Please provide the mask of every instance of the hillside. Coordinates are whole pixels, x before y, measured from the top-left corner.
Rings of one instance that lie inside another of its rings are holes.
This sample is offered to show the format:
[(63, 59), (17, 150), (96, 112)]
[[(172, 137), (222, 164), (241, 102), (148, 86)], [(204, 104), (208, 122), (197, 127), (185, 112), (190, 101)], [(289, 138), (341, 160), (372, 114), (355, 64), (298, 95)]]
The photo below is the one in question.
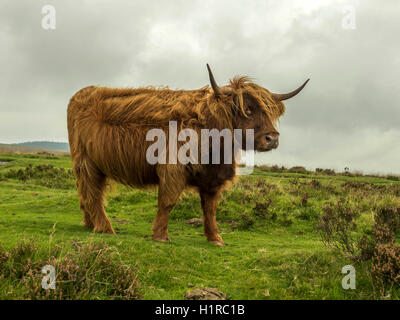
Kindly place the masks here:
[(30, 142), (26, 142), (14, 144), (12, 145), (21, 146), (27, 146), (36, 148), (47, 149), (52, 149), (64, 151), (69, 151), (69, 144), (64, 142), (60, 142), (42, 141), (32, 141)]
[(0, 153), (12, 153), (16, 152), (23, 153), (46, 153), (60, 155), (69, 154), (69, 147), (68, 143), (51, 142), (46, 141), (42, 142), (28, 142), (16, 144), (0, 144)]

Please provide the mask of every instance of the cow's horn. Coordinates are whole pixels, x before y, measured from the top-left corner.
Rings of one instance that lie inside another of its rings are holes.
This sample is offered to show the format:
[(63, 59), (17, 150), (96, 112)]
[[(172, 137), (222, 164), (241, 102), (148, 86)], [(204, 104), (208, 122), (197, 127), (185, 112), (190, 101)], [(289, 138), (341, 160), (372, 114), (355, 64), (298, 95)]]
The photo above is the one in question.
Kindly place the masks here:
[(272, 97), (279, 101), (281, 101), (289, 99), (295, 96), (296, 95), (303, 89), (310, 79), (307, 79), (300, 87), (293, 91), (289, 93), (283, 94), (272, 93)]
[(221, 95), (221, 90), (219, 86), (217, 84), (214, 77), (209, 65), (207, 63), (207, 67), (209, 75), (211, 85), (215, 95), (215, 96), (219, 97), (217, 96)]

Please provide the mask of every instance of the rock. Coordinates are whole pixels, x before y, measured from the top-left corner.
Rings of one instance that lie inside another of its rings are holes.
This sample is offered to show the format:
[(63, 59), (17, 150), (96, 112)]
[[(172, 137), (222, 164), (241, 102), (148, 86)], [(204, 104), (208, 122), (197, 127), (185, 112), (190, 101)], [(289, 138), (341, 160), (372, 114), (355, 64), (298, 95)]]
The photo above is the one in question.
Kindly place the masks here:
[(191, 219), (186, 221), (185, 223), (193, 226), (199, 226), (203, 225), (203, 220), (199, 218), (193, 218)]
[(186, 300), (228, 300), (228, 297), (224, 293), (220, 291), (215, 288), (202, 288), (200, 289), (196, 289), (188, 291), (185, 293), (184, 298)]

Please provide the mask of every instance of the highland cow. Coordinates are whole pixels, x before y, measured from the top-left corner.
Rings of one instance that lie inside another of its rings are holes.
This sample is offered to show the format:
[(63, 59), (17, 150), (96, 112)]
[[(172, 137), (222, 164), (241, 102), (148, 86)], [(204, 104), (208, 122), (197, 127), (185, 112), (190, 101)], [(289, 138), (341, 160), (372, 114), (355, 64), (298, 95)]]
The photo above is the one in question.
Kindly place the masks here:
[[(221, 192), (235, 176), (236, 160), (231, 163), (179, 163), (150, 164), (146, 158), (146, 150), (153, 144), (145, 138), (150, 129), (162, 129), (168, 137), (169, 122), (174, 120), (180, 130), (188, 128), (198, 132), (202, 129), (254, 130), (254, 150), (262, 152), (277, 148), (279, 134), (276, 128), (276, 122), (285, 111), (285, 107), (282, 101), (297, 95), (304, 87), (308, 80), (296, 90), (286, 94), (273, 93), (244, 77), (234, 77), (227, 86), (218, 86), (210, 69), (207, 64), (211, 86), (206, 86), (197, 90), (174, 90), (150, 87), (131, 89), (120, 89), (92, 86), (81, 89), (71, 99), (68, 106), (68, 130), (73, 169), (76, 176), (81, 209), (83, 213), (83, 223), (95, 231), (113, 234), (114, 231), (104, 209), (104, 196), (107, 179), (133, 187), (143, 187), (147, 185), (158, 185), (158, 211), (152, 228), (154, 241), (169, 241), (167, 229), (169, 215), (183, 190), (188, 187), (195, 188), (200, 194), (204, 225), (204, 233), (208, 241), (218, 245), (223, 245), (222, 239), (218, 233), (216, 218), (217, 203)], [(241, 146), (245, 150), (249, 148), (242, 134)], [(224, 159), (224, 150), (221, 146), (221, 159)], [(169, 152), (167, 140), (166, 151)]]

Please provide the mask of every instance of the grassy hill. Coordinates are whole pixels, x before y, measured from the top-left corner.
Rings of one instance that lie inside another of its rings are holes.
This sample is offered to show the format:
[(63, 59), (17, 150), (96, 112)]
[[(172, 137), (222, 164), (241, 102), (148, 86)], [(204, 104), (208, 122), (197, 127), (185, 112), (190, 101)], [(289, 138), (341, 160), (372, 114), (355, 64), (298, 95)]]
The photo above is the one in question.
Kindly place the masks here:
[(42, 142), (27, 142), (16, 144), (0, 144), (0, 153), (44, 153), (60, 155), (69, 154), (69, 144), (65, 143), (53, 142), (44, 141)]
[(65, 142), (61, 142), (41, 141), (29, 141), (31, 142), (26, 142), (14, 144), (14, 145), (19, 146), (27, 146), (36, 148), (47, 149), (51, 149), (63, 151), (69, 151), (69, 144)]
[[(354, 261), (352, 257), (322, 243), (320, 228), (322, 216), (335, 212), (345, 218), (343, 226), (351, 213), (358, 211), (357, 228), (352, 230), (350, 242), (365, 233), (370, 235), (375, 213), (388, 206), (400, 208), (400, 183), (397, 177), (369, 177), (310, 172), (301, 169), (285, 170), (267, 167), (256, 168), (252, 175), (240, 177), (234, 186), (223, 193), (217, 213), (220, 232), (227, 246), (216, 247), (205, 240), (202, 228), (186, 224), (187, 219), (202, 217), (198, 194), (185, 193), (170, 216), (169, 231), (171, 243), (158, 243), (151, 240), (151, 226), (157, 210), (157, 190), (140, 190), (117, 186), (109, 190), (106, 210), (117, 235), (96, 234), (82, 225), (77, 193), (69, 157), (30, 155), (0, 154), (0, 247), (0, 299), (37, 298), (108, 299), (117, 298), (166, 299), (182, 299), (186, 291), (196, 288), (215, 287), (235, 299), (400, 299), (399, 285), (395, 284), (388, 287), (379, 284), (371, 271), (371, 261)], [(41, 267), (48, 262), (57, 266), (57, 289), (50, 293), (41, 288)], [(341, 285), (343, 276), (340, 271), (344, 265), (355, 265), (357, 290), (344, 290)], [(136, 280), (138, 288), (131, 286)]]

